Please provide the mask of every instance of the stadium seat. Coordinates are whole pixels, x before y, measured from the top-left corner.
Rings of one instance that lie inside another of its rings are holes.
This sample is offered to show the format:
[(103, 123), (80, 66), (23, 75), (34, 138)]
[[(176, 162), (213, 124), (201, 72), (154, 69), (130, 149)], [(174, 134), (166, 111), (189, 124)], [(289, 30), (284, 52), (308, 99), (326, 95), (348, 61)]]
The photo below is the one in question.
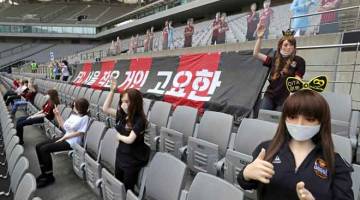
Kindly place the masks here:
[(156, 141), (159, 141), (160, 129), (162, 127), (166, 127), (167, 125), (171, 110), (172, 105), (169, 103), (160, 101), (156, 101), (152, 107), (152, 108), (149, 114), (148, 118), (150, 125), (149, 129), (145, 132), (144, 139), (145, 143), (150, 147), (152, 151), (157, 151), (158, 142)]
[(152, 104), (152, 100), (151, 99), (143, 98), (143, 107), (145, 115), (148, 116), (148, 114), (150, 110)]
[[(115, 139), (117, 133), (115, 129), (108, 129), (105, 134), (99, 146), (97, 142), (94, 139), (94, 143), (89, 143), (86, 149), (85, 160), (85, 162), (86, 180), (92, 191), (93, 191), (99, 196), (100, 196), (100, 192), (99, 183), (96, 182), (101, 179), (101, 171), (102, 167), (100, 163), (100, 159), (101, 155), (106, 157), (101, 159), (109, 160), (116, 154), (116, 150), (115, 152), (110, 152), (109, 151), (110, 155), (105, 155), (105, 150), (108, 149), (109, 145), (111, 144), (115, 145), (116, 142), (118, 145), (118, 140)], [(107, 164), (105, 163), (106, 166), (113, 166), (115, 165)], [(115, 157), (113, 162), (114, 164), (115, 162)], [(96, 139), (100, 139), (102, 138), (98, 138)]]
[(195, 177), (188, 191), (183, 190), (180, 200), (217, 200), (221, 199), (232, 200), (243, 200), (244, 196), (242, 191), (231, 184), (221, 179), (210, 174), (199, 172)]
[(7, 161), (7, 173), (5, 174), (0, 175), (0, 178), (5, 179), (7, 179), (9, 174), (13, 174), (12, 173), (14, 169), (15, 165), (19, 159), (23, 154), (24, 152), (24, 148), (20, 145), (16, 145), (11, 154), (11, 155), (6, 157)]
[(353, 148), (355, 149), (357, 145), (357, 135), (356, 131), (357, 127), (357, 120), (352, 120), (358, 118), (359, 112), (355, 111), (352, 111), (352, 100), (350, 95), (335, 93), (328, 92), (324, 92), (320, 94), (322, 94), (328, 103), (330, 108), (332, 123), (331, 121), (332, 127), (332, 133), (344, 136), (350, 138)]
[(91, 96), (90, 100), (89, 104), (90, 102), (90, 107), (89, 107), (90, 109), (91, 117), (97, 119), (98, 119), (98, 116), (97, 115), (99, 107), (98, 102), (101, 95), (102, 90), (95, 90)]
[(332, 134), (333, 143), (334, 143), (335, 152), (339, 153), (341, 157), (349, 163), (352, 163), (352, 159), (353, 153), (350, 139), (343, 136), (335, 135), (337, 134)]
[(33, 197), (32, 196), (36, 189), (36, 180), (35, 178), (32, 174), (28, 173), (24, 175), (16, 191), (14, 198), (14, 200), (29, 200)]
[(142, 199), (153, 200), (178, 200), (181, 194), (181, 190), (185, 187), (186, 165), (178, 159), (171, 155), (166, 153), (162, 153), (158, 152), (155, 155), (150, 164), (148, 168), (145, 172), (145, 177), (146, 175), (144, 186), (142, 185), (143, 190), (141, 190), (139, 196), (137, 196), (130, 190), (127, 191), (127, 200), (138, 200)]
[[(237, 179), (238, 174), (243, 168), (246, 164), (250, 163), (253, 159), (252, 154), (255, 148), (262, 142), (272, 139), (276, 132), (277, 128), (277, 124), (270, 122), (257, 119), (249, 119), (245, 118), (242, 121), (235, 136), (234, 143), (229, 145), (230, 146), (226, 153), (224, 164), (224, 179), (230, 183), (234, 184), (236, 187), (241, 188), (238, 184)], [(256, 193), (253, 191), (245, 191), (245, 196), (251, 199), (256, 199)]]
[(100, 178), (96, 181), (96, 185), (99, 190), (101, 188), (102, 199), (106, 200), (117, 199), (122, 199), (126, 198), (126, 193), (125, 188), (122, 182), (121, 182), (115, 178), (115, 165), (117, 148), (119, 143), (117, 138), (118, 132), (114, 129), (108, 129), (101, 143), (100, 152), (100, 158), (99, 165), (100, 163), (101, 172), (95, 176)]
[(97, 115), (97, 120), (105, 122), (107, 122), (107, 114), (104, 113), (102, 109), (103, 106), (107, 96), (108, 96), (109, 92), (107, 91), (103, 91), (101, 94), (101, 95), (98, 102), (97, 110), (96, 117)]
[(0, 192), (0, 196), (8, 196), (12, 193), (10, 192), (15, 193), (19, 184), (20, 181), (26, 172), (29, 168), (29, 163), (28, 159), (22, 156), (19, 159), (16, 163), (14, 169), (11, 174), (10, 179), (10, 186), (8, 190), (9, 191), (2, 191)]
[(80, 144), (76, 144), (73, 146), (74, 152), (72, 158), (73, 156), (73, 169), (77, 176), (84, 180), (85, 177), (85, 149), (87, 149), (91, 152), (91, 149), (99, 149), (100, 142), (106, 130), (106, 126), (104, 122), (94, 121), (93, 121), (85, 135), (85, 143), (83, 148)]
[(190, 136), (188, 139), (187, 158), (188, 167), (194, 172), (204, 172), (216, 175), (220, 169), (217, 164), (220, 160), (224, 158), (230, 139), (231, 132), (233, 124), (233, 116), (228, 114), (211, 111), (205, 111), (205, 112), (201, 119), (197, 133), (194, 137)]
[(168, 127), (161, 127), (160, 132), (160, 151), (169, 153), (180, 159), (181, 159), (183, 152), (180, 151), (180, 148), (187, 145), (188, 137), (193, 136), (194, 131), (197, 117), (198, 110), (194, 108), (186, 106), (177, 106), (172, 115), (169, 121)]
[(352, 164), (352, 166), (354, 170), (351, 175), (352, 179), (352, 183), (353, 183), (352, 187), (354, 194), (354, 200), (358, 200), (360, 199), (359, 195), (360, 187), (360, 165), (354, 164)]
[[(117, 110), (118, 108), (119, 103), (120, 99), (120, 95), (119, 93), (115, 93), (113, 97), (113, 98), (112, 102), (111, 107)], [(115, 117), (108, 115), (106, 119), (107, 122), (109, 127), (113, 127), (115, 124), (115, 119), (116, 121)]]

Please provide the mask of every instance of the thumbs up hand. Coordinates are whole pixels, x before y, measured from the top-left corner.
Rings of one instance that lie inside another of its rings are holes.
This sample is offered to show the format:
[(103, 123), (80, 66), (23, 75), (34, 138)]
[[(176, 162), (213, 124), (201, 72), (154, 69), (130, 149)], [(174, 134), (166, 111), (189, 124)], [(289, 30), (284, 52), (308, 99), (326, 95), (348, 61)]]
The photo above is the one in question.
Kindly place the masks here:
[(270, 182), (271, 177), (275, 174), (273, 164), (264, 160), (265, 158), (266, 153), (265, 149), (261, 149), (261, 150), (257, 158), (251, 163), (246, 166), (243, 172), (244, 179), (247, 181), (252, 180), (256, 180), (261, 182), (267, 184)]
[(305, 188), (305, 183), (301, 181), (302, 182), (298, 182), (296, 186), (296, 189), (298, 197), (301, 200), (315, 200), (315, 199), (311, 193), (310, 191)]

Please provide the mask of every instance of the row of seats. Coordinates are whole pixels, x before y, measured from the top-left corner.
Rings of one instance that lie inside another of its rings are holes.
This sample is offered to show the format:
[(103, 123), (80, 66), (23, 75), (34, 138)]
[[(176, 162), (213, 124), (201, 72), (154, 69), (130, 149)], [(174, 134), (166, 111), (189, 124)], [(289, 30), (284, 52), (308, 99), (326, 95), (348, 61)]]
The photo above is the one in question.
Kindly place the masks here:
[[(171, 117), (171, 104), (165, 102), (157, 101), (152, 104), (147, 104), (145, 112), (148, 116), (149, 121), (151, 125), (146, 135), (146, 143), (150, 146), (153, 151), (167, 152), (186, 162), (189, 168), (193, 172), (205, 172), (222, 177), (229, 182), (239, 187), (237, 184), (236, 177), (243, 166), (252, 160), (251, 154), (254, 148), (262, 141), (271, 139), (276, 131), (277, 124), (257, 119), (244, 119), (238, 129), (237, 133), (232, 133), (233, 117), (229, 115), (210, 111), (206, 111), (197, 125), (197, 110), (193, 108), (185, 106), (179, 106), (173, 111)], [(84, 147), (75, 147), (73, 158), (74, 170), (81, 178), (86, 177), (88, 183), (95, 192), (100, 195), (101, 191), (112, 191), (106, 194), (116, 194), (116, 191), (121, 191), (119, 195), (125, 195), (124, 190), (117, 189), (123, 187), (112, 174), (114, 174), (115, 155), (117, 144), (113, 142), (117, 131), (110, 129), (107, 130), (106, 137), (102, 138), (102, 134), (94, 134), (91, 133), (105, 133), (106, 126), (106, 120), (102, 122), (96, 121), (90, 126)], [(334, 135), (334, 140), (337, 151), (350, 163), (352, 158), (351, 142), (348, 138), (336, 135)], [(358, 192), (359, 183), (354, 180), (354, 193)], [(358, 165), (354, 165), (355, 170), (354, 175), (359, 173)], [(247, 193), (247, 196), (254, 198), (254, 193)], [(104, 141), (106, 148), (102, 149), (101, 145)], [(96, 135), (98, 138), (91, 138), (92, 135)], [(106, 138), (112, 135), (112, 139)]]
[(4, 191), (5, 188), (1, 188), (0, 196), (12, 196), (14, 200), (42, 200), (38, 197), (32, 197), (36, 189), (36, 181), (34, 175), (28, 172), (29, 168), (29, 161), (24, 155), (24, 149), (19, 143), (19, 139), (16, 135), (16, 130), (8, 112), (4, 101), (0, 98), (0, 112), (2, 113), (0, 117), (0, 123), (1, 129), (0, 140), (2, 151), (1, 149), (0, 157), (4, 158), (3, 162), (0, 163), (1, 172), (5, 172), (0, 174), (0, 182), (7, 181), (9, 188)]
[[(115, 129), (108, 129), (107, 132), (105, 122), (95, 121), (90, 126), (87, 135), (84, 146), (76, 145), (72, 153), (74, 170), (77, 175), (82, 178), (86, 178), (87, 182), (92, 189), (104, 199), (126, 199), (126, 193), (123, 184), (114, 177), (115, 160), (117, 144), (116, 137), (117, 133)], [(155, 190), (154, 194), (159, 195), (176, 195), (180, 196), (180, 189), (183, 189), (184, 184), (178, 184), (180, 181), (174, 183), (178, 189), (178, 193), (169, 192), (168, 190), (164, 190), (165, 185), (170, 183), (164, 183), (162, 176), (161, 179), (151, 178), (156, 173), (149, 172), (152, 170), (158, 170), (160, 165), (163, 168), (171, 169), (171, 172), (168, 173), (169, 179), (173, 180), (175, 174), (180, 175), (182, 180), (181, 183), (184, 183), (186, 165), (179, 160), (169, 154), (165, 153), (161, 154), (160, 153), (155, 155), (155, 156), (149, 167), (150, 171), (141, 178), (143, 180), (139, 186), (139, 196), (146, 191), (146, 195), (151, 195), (151, 187)], [(194, 187), (199, 187), (195, 185), (203, 185), (200, 183), (210, 179), (215, 181), (211, 181), (220, 188), (224, 188), (223, 190), (225, 195), (239, 194), (237, 198), (242, 196), (242, 192), (223, 180), (209, 175), (200, 173), (195, 179), (193, 183)], [(196, 190), (191, 190), (191, 186), (189, 191), (183, 191), (184, 199), (202, 199), (201, 197), (197, 198), (201, 193)], [(137, 199), (136, 195), (131, 192), (128, 198)], [(181, 165), (183, 169), (183, 173), (178, 173), (182, 171), (175, 165)], [(172, 160), (172, 162), (166, 163), (166, 160)], [(37, 99), (34, 103), (42, 102)], [(157, 183), (161, 183), (164, 184), (160, 187)], [(235, 192), (228, 193), (229, 190), (233, 190)], [(140, 190), (145, 187), (144, 183), (146, 186), (146, 190)], [(161, 170), (163, 176), (165, 171)], [(160, 199), (166, 199), (168, 198), (162, 197)], [(174, 167), (168, 167), (174, 165)], [(146, 179), (143, 177), (149, 177)], [(158, 190), (162, 190), (162, 193)], [(64, 111), (62, 111), (63, 116)], [(154, 165), (157, 167), (152, 167)]]

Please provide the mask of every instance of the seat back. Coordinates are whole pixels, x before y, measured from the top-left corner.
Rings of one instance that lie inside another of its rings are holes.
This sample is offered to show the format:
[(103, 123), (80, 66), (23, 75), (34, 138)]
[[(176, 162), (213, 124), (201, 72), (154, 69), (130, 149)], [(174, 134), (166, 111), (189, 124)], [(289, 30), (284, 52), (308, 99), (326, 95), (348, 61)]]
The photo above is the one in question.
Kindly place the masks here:
[(152, 107), (151, 111), (149, 114), (149, 121), (159, 127), (166, 127), (167, 125), (171, 109), (171, 104), (166, 102), (158, 101), (156, 101)]
[(169, 128), (180, 132), (184, 134), (185, 138), (192, 136), (194, 131), (196, 122), (197, 120), (197, 116), (198, 110), (195, 108), (187, 106), (177, 106), (173, 113), (172, 117), (171, 122), (169, 125)]
[(16, 191), (14, 198), (14, 200), (27, 200), (31, 199), (32, 196), (36, 189), (36, 180), (34, 176), (32, 174), (28, 173), (24, 175)]
[(252, 119), (244, 118), (241, 123), (238, 129), (237, 135), (236, 135), (234, 143), (234, 150), (245, 154), (252, 155), (253, 150), (262, 142), (267, 140), (271, 140), (274, 136), (276, 132), (277, 128), (278, 125), (274, 123), (257, 119)]
[(89, 128), (89, 129), (86, 134), (86, 138), (85, 145), (86, 151), (91, 157), (96, 158), (98, 154), (99, 149), (101, 140), (103, 137), (106, 130), (106, 124), (103, 122), (97, 121), (93, 121), (93, 122)]
[(347, 122), (349, 122), (351, 117), (352, 101), (351, 96), (347, 94), (338, 93), (330, 92), (325, 92), (321, 93), (328, 103), (330, 108), (331, 115), (331, 119)]
[(80, 96), (86, 99), (90, 102), (92, 94), (93, 94), (94, 90), (92, 88), (88, 88), (85, 93), (84, 96)]
[(102, 166), (103, 166), (112, 173), (116, 172), (115, 171), (115, 164), (117, 148), (119, 143), (117, 138), (118, 132), (113, 128), (107, 130), (101, 143), (100, 154), (100, 162)]
[(242, 191), (231, 184), (215, 176), (208, 174), (200, 172), (195, 177), (195, 178), (190, 187), (187, 200), (217, 200), (221, 199), (232, 200), (242, 200), (243, 198), (243, 193)]
[(351, 140), (348, 138), (334, 134), (332, 134), (332, 139), (334, 144), (335, 152), (339, 153), (341, 157), (349, 163), (352, 163), (352, 151)]
[[(181, 191), (184, 187), (186, 174), (186, 166), (183, 162), (171, 155), (166, 153), (156, 153), (150, 164), (149, 168), (146, 174), (146, 182), (145, 186), (146, 196), (148, 199), (165, 200), (175, 200), (179, 199)], [(163, 181), (167, 179), (169, 181)]]
[(147, 117), (148, 114), (151, 106), (152, 100), (151, 99), (143, 98), (143, 106), (144, 112)]
[(211, 111), (205, 111), (205, 112), (201, 119), (198, 130), (197, 138), (204, 140), (211, 143), (216, 144), (219, 146), (220, 154), (224, 156), (229, 142), (232, 128), (233, 124), (233, 116), (223, 113)]
[(15, 166), (12, 174), (11, 175), (10, 187), (12, 192), (15, 193), (19, 184), (21, 179), (29, 168), (29, 162), (27, 158), (23, 156), (21, 157), (20, 157)]
[(354, 170), (351, 175), (353, 185), (352, 186), (353, 191), (354, 193), (354, 199), (357, 200), (359, 199), (360, 182), (360, 165), (354, 164), (352, 164), (352, 166)]
[(13, 174), (12, 173), (16, 164), (19, 159), (23, 154), (24, 152), (24, 148), (20, 145), (16, 145), (8, 161), (8, 170), (9, 174)]

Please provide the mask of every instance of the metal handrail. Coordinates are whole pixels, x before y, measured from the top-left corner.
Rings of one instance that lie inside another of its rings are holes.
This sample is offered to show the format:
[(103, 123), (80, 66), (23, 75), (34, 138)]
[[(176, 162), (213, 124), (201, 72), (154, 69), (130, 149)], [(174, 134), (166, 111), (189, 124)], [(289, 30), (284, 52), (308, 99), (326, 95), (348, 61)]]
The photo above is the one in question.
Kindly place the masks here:
[(297, 18), (306, 17), (318, 15), (327, 13), (340, 11), (353, 9), (357, 8), (360, 9), (360, 6), (350, 6), (352, 7), (341, 8), (325, 11), (312, 13), (301, 15), (291, 17), (290, 20), (293, 19)]

